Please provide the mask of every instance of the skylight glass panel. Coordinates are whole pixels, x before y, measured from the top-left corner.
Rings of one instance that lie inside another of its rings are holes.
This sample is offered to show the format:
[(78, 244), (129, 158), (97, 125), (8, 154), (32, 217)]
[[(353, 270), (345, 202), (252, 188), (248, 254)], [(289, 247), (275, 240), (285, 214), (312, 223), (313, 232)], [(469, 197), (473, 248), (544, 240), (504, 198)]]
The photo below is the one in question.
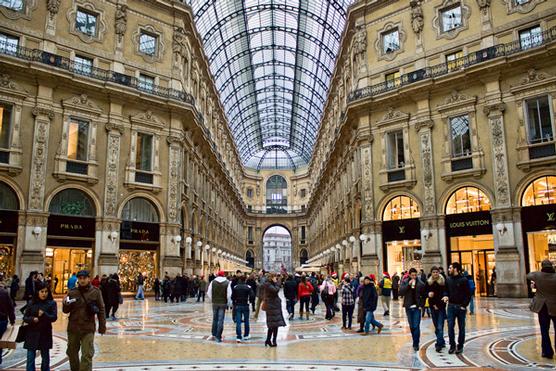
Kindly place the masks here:
[[(328, 89), (341, 34), (345, 21), (347, 7), (352, 0), (245, 0), (241, 1), (219, 0), (188, 0), (194, 11), (196, 24), (203, 41), (230, 126), (244, 165), (252, 167), (277, 167), (293, 168), (306, 164), (311, 155)], [(273, 137), (272, 150), (263, 150), (263, 141)]]

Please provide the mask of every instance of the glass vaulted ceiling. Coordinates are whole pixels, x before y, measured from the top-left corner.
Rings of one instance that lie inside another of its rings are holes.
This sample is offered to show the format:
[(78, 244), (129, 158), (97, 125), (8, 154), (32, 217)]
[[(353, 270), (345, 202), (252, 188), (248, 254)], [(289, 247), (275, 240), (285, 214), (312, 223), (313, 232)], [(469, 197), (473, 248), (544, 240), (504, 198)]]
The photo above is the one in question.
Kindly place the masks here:
[(329, 86), (350, 0), (189, 0), (194, 12), (196, 25), (202, 37), (205, 50), (241, 159), (246, 167), (259, 169), (272, 168), (295, 168), (308, 164), (312, 153)]

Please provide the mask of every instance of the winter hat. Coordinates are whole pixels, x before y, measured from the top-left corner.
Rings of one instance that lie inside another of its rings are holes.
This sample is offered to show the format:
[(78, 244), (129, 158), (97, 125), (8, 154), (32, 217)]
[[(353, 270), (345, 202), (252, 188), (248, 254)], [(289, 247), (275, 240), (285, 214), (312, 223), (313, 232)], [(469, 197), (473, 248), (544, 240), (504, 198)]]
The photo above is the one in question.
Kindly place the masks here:
[(225, 272), (223, 271), (218, 271), (217, 276), (220, 277), (225, 277)]
[(390, 276), (388, 272), (383, 272), (383, 276), (388, 277), (386, 278), (390, 278)]
[(374, 274), (370, 274), (369, 276), (371, 280), (371, 281), (375, 282), (376, 280), (376, 276)]
[(335, 272), (333, 272), (332, 275), (332, 277), (337, 277), (337, 273)]

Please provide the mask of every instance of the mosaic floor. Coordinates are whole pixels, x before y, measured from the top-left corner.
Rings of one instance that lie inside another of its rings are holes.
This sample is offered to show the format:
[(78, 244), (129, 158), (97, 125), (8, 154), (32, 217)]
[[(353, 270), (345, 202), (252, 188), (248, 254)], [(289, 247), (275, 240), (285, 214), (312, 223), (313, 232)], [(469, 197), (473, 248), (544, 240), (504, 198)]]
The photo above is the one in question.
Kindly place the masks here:
[[(384, 317), (379, 309), (377, 319), (386, 325), (382, 334), (363, 337), (354, 332), (341, 329), (341, 315), (330, 321), (324, 320), (321, 305), (309, 321), (296, 319), (285, 328), (279, 329), (278, 348), (264, 348), (265, 328), (264, 311), (256, 324), (251, 323), (251, 340), (241, 344), (235, 343), (235, 327), (228, 311), (225, 324), (224, 343), (218, 344), (209, 340), (211, 321), (211, 308), (209, 304), (186, 303), (174, 304), (156, 302), (152, 299), (138, 302), (128, 298), (120, 309), (118, 321), (109, 321), (107, 335), (95, 337), (95, 369), (100, 370), (305, 370), (378, 370), (457, 369), (471, 369), (479, 367), (514, 370), (556, 369), (556, 361), (540, 358), (540, 339), (535, 317), (528, 310), (528, 301), (524, 299), (477, 299), (477, 314), (467, 318), (467, 341), (464, 353), (460, 355), (450, 355), (445, 351), (439, 354), (434, 349), (434, 337), (431, 319), (425, 318), (421, 324), (422, 340), (419, 352), (413, 352), (407, 323), (399, 302), (394, 302), (390, 317)], [(67, 317), (61, 313), (55, 325), (55, 344), (51, 356), (52, 371), (69, 369), (65, 354)], [(21, 371), (25, 366), (25, 349), (18, 348), (14, 351), (4, 350), (4, 369)]]

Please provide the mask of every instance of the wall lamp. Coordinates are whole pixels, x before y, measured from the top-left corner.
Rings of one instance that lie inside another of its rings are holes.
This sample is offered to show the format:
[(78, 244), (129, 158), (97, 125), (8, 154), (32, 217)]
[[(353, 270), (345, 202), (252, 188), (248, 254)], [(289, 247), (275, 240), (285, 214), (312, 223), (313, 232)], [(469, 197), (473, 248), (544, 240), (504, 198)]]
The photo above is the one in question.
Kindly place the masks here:
[(432, 237), (432, 232), (429, 230), (426, 229), (422, 231), (422, 236), (426, 242), (427, 241)]
[(38, 240), (39, 237), (42, 232), (42, 228), (39, 226), (35, 226), (32, 231), (33, 236)]
[(499, 233), (501, 236), (505, 234), (508, 230), (505, 223), (504, 222), (500, 222), (496, 224), (496, 229)]
[(116, 243), (115, 242), (118, 237), (118, 232), (116, 231), (112, 231), (109, 235), (108, 237), (111, 241), (112, 243)]

